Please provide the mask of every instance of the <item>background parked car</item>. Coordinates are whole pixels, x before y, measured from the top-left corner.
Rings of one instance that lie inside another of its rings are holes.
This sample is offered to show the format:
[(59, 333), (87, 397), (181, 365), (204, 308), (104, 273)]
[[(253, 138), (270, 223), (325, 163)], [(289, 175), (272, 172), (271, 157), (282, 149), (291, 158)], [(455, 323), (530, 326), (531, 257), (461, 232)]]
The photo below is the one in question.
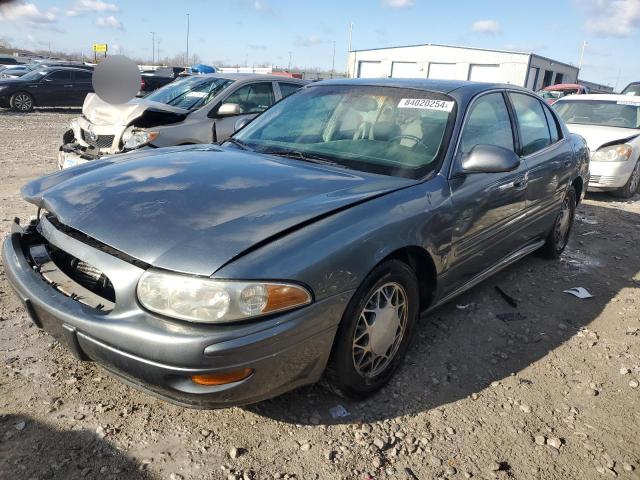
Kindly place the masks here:
[(624, 88), (621, 93), (624, 95), (636, 96), (640, 96), (640, 82), (632, 82)]
[(15, 65), (19, 65), (23, 63), (13, 56), (4, 55), (0, 55), (0, 67), (5, 66)]
[(0, 71), (0, 79), (7, 78), (17, 78), (22, 76), (34, 70), (32, 66), (22, 64), (24, 65), (19, 65), (9, 66), (3, 67)]
[(558, 99), (568, 95), (580, 95), (589, 93), (587, 88), (582, 85), (576, 84), (559, 84), (550, 86), (536, 92), (541, 96), (542, 96), (549, 105), (553, 105)]
[(0, 107), (11, 108), (17, 111), (26, 112), (32, 111), (34, 107), (53, 106), (77, 107), (82, 105), (88, 92), (93, 92), (92, 79), (92, 71), (71, 67), (42, 67), (15, 79), (0, 79)]
[(584, 137), (588, 143), (591, 154), (589, 191), (608, 191), (619, 197), (630, 198), (637, 192), (640, 184), (640, 98), (632, 97), (625, 95), (597, 94), (565, 97), (554, 104), (554, 108), (566, 123), (570, 131)]
[(186, 70), (182, 67), (162, 67), (155, 70), (147, 71), (143, 71), (141, 74), (141, 79), (140, 90), (138, 96), (144, 96), (153, 91), (167, 84), (172, 82), (179, 77), (180, 74)]
[(172, 82), (143, 98), (136, 98), (123, 105), (111, 105), (104, 102), (96, 95), (88, 95), (83, 108), (83, 116), (71, 121), (71, 129), (64, 134), (58, 160), (59, 167), (64, 168), (98, 158), (105, 154), (121, 153), (143, 147), (164, 147), (178, 145), (218, 142), (224, 140), (237, 130), (239, 123), (252, 119), (277, 101), (304, 86), (308, 82), (269, 75), (239, 74), (210, 74), (193, 76)]

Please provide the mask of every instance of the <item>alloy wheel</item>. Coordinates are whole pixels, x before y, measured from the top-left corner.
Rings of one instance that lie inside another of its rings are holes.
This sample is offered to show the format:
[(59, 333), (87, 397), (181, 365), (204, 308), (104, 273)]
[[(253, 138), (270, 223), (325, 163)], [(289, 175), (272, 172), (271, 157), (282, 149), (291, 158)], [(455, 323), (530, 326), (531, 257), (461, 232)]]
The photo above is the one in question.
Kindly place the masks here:
[(630, 184), (630, 191), (633, 193), (637, 192), (638, 188), (640, 184), (640, 161), (638, 161), (631, 175)]
[(14, 99), (14, 105), (17, 110), (24, 111), (29, 111), (32, 107), (32, 101), (29, 95), (25, 94), (18, 94)]
[(374, 377), (384, 371), (394, 358), (405, 333), (407, 323), (408, 309), (407, 295), (404, 289), (400, 284), (393, 282), (382, 286), (371, 294), (359, 316), (353, 337), (352, 352), (354, 367), (359, 374), (369, 378)]

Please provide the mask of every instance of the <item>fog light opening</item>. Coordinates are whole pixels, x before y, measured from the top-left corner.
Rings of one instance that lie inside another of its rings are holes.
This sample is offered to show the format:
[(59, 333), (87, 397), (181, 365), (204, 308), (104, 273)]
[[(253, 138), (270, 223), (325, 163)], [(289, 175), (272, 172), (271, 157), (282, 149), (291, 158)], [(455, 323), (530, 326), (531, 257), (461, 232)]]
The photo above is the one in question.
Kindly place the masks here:
[(237, 382), (247, 378), (255, 371), (250, 368), (245, 368), (243, 369), (224, 373), (208, 374), (195, 375), (189, 376), (192, 382), (199, 385), (210, 386), (222, 385)]

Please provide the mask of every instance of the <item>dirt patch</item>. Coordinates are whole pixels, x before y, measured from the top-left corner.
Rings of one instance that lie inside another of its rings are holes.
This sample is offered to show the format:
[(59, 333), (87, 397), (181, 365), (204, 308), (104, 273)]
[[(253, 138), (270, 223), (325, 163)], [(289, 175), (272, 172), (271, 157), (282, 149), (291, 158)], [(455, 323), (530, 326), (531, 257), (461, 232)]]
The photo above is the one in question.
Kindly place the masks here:
[[(554, 479), (611, 477), (640, 478), (640, 255), (640, 197), (621, 202), (606, 195), (591, 195), (581, 208), (567, 253), (561, 261), (550, 262), (532, 255), (425, 318), (403, 368), (387, 388), (361, 404), (340, 399), (318, 384), (257, 405), (216, 411), (195, 411), (172, 406), (121, 384), (92, 363), (80, 363), (48, 336), (32, 325), (0, 270), (0, 478), (166, 478), (175, 479), (262, 478), (334, 479), (527, 478)], [(7, 235), (14, 215), (26, 219), (36, 211), (20, 199), (19, 188), (30, 179), (55, 170), (57, 146), (68, 123), (78, 112), (41, 111), (28, 115), (0, 112), (0, 237)], [(595, 297), (584, 301), (561, 292), (577, 285), (587, 288)], [(495, 285), (517, 300), (517, 309), (506, 304)], [(349, 414), (334, 418), (330, 411), (340, 404)]]

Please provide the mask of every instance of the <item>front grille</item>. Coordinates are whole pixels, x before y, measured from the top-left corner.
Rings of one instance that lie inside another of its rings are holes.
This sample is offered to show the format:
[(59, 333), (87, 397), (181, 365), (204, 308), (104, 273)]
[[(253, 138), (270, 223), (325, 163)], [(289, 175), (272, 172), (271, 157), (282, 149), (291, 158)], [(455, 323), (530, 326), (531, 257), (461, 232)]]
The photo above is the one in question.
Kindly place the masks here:
[(114, 135), (98, 135), (94, 137), (96, 139), (93, 139), (90, 133), (85, 130), (82, 130), (82, 135), (85, 142), (91, 146), (95, 148), (102, 149), (106, 149), (111, 148), (115, 137)]
[(95, 267), (77, 258), (66, 252), (56, 248), (50, 248), (50, 258), (56, 265), (61, 270), (74, 281), (99, 296), (111, 302), (115, 302), (115, 292), (112, 284), (105, 274)]

